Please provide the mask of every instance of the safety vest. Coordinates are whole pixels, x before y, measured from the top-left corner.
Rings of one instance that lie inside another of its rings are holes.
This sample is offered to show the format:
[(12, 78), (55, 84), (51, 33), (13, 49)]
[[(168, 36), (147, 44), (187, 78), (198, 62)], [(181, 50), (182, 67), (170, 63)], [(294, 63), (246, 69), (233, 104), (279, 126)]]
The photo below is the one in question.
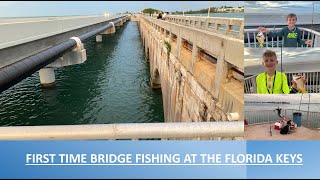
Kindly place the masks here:
[(280, 72), (276, 71), (275, 75), (272, 76), (272, 83), (273, 85), (271, 89), (268, 89), (267, 86), (267, 80), (269, 77), (266, 72), (260, 74), (256, 77), (257, 93), (260, 94), (289, 94), (290, 90), (287, 82), (287, 78), (285, 74)]

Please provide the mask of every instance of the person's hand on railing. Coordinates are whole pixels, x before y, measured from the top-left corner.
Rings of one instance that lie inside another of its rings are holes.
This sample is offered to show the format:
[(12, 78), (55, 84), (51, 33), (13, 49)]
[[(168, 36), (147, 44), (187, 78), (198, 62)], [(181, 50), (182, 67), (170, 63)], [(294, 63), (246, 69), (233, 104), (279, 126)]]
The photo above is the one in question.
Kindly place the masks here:
[(265, 33), (269, 33), (269, 30), (267, 28), (263, 27), (258, 27), (257, 30), (262, 32)]
[(311, 44), (313, 43), (312, 40), (306, 40), (305, 44), (313, 45)]

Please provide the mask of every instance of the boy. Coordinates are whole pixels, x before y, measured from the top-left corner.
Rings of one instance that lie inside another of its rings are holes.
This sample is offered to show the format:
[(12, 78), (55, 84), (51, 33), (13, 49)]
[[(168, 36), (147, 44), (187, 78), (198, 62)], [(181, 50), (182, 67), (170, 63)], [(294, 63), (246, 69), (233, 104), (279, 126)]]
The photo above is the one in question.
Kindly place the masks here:
[[(276, 71), (276, 65), (278, 64), (277, 57), (275, 52), (270, 50), (266, 50), (263, 55), (263, 60), (262, 64), (263, 64), (266, 70), (266, 72), (260, 74), (256, 77), (257, 93), (260, 94), (280, 94), (299, 93), (301, 90), (297, 88), (297, 83), (294, 81), (292, 81), (292, 87), (290, 88), (288, 87), (287, 78), (285, 74), (281, 72)], [(306, 81), (303, 77), (301, 77), (305, 85)]]
[(288, 26), (276, 32), (272, 32), (267, 29), (263, 27), (261, 27), (257, 28), (257, 30), (268, 34), (268, 36), (273, 37), (282, 37), (284, 38), (284, 42), (283, 47), (301, 47), (301, 45), (309, 44), (312, 45), (312, 40), (307, 40), (305, 41), (301, 39), (302, 32), (298, 29), (295, 25), (297, 21), (297, 16), (294, 14), (292, 13), (287, 16), (287, 22)]

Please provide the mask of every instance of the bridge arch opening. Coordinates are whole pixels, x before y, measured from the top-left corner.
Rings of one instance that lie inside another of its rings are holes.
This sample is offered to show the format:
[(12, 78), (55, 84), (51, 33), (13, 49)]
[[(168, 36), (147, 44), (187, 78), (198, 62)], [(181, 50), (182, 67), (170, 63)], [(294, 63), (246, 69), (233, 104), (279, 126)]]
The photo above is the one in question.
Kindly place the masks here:
[(153, 89), (156, 89), (161, 88), (161, 83), (159, 71), (158, 69), (155, 69), (151, 80), (151, 85)]
[(146, 62), (149, 63), (150, 59), (150, 51), (148, 46), (147, 48), (147, 52), (145, 58), (146, 58)]

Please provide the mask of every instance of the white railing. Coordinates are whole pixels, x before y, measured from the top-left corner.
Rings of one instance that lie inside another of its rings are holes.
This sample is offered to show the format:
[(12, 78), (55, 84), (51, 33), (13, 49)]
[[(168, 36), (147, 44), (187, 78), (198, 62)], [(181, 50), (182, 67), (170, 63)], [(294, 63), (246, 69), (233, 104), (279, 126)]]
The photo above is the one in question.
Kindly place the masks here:
[[(279, 121), (279, 115), (278, 117), (277, 111), (271, 110), (245, 110), (245, 118), (248, 122), (249, 126), (251, 124), (257, 124), (272, 123), (272, 126), (278, 119)], [(294, 109), (283, 109), (283, 113), (284, 117), (289, 118), (287, 119), (293, 120), (293, 113), (295, 112), (299, 112), (302, 114), (301, 118), (302, 126), (309, 128), (320, 128), (320, 112), (306, 111)]]
[(224, 121), (222, 122), (186, 122), (164, 123), (138, 123), (116, 124), (105, 124), (83, 125), (65, 125), (43, 126), (18, 126), (0, 127), (0, 139), (3, 140), (87, 140), (110, 139), (138, 139), (161, 138), (202, 138), (225, 137), (244, 137), (244, 130), (243, 121)]
[[(305, 73), (301, 73), (307, 80), (307, 82), (305, 86), (308, 93), (320, 93), (320, 72), (303, 72)], [(257, 91), (256, 83), (256, 79), (257, 75), (253, 75), (255, 76), (252, 76), (245, 78), (244, 85), (244, 93), (247, 94), (255, 94)], [(288, 86), (291, 86), (292, 76), (295, 75), (300, 74), (298, 73), (285, 73), (287, 76)]]
[(244, 19), (238, 18), (226, 18), (212, 17), (190, 16), (183, 16), (169, 15), (165, 17), (165, 20), (174, 23), (195, 28), (226, 35), (235, 38), (243, 40), (243, 35)]
[[(320, 33), (316, 31), (306, 28), (300, 28), (299, 26), (299, 28), (302, 32), (302, 40), (312, 40), (314, 44), (310, 45), (305, 45), (305, 47), (320, 47)], [(256, 36), (258, 33), (259, 32), (255, 29), (245, 29), (244, 32), (245, 33), (244, 36), (245, 47), (258, 48), (260, 47), (259, 44), (258, 40), (256, 40)], [(265, 33), (263, 34), (266, 35), (265, 43), (264, 41), (263, 47), (281, 47), (283, 43), (283, 41), (282, 37), (275, 37), (277, 38), (267, 36)], [(269, 29), (272, 31), (278, 31), (282, 29), (283, 28), (277, 28), (273, 29)]]

